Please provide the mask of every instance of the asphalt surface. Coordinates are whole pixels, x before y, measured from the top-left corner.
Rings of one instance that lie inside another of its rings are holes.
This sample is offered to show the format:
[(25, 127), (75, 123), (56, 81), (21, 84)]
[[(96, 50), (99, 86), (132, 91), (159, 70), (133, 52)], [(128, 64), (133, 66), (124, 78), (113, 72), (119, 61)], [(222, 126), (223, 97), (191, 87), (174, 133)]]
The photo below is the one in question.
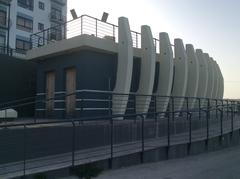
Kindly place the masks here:
[(176, 159), (154, 163), (150, 163), (114, 170), (104, 171), (97, 179), (157, 179), (240, 179), (240, 146), (235, 147), (224, 149), (219, 151), (206, 153), (194, 156), (190, 156), (182, 159)]

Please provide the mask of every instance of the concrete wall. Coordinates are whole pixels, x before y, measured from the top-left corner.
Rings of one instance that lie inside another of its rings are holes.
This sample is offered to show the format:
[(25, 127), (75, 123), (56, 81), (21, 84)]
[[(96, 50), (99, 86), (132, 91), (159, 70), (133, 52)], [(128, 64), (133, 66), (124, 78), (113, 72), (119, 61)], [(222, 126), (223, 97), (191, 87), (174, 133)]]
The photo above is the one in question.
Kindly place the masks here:
[[(37, 95), (39, 100), (46, 98), (45, 93), (45, 87), (46, 89), (45, 80), (46, 76), (45, 75), (47, 71), (55, 71), (56, 75), (55, 88), (55, 97), (59, 100), (63, 101), (55, 101), (55, 110), (53, 116), (55, 118), (61, 118), (65, 117), (65, 96), (64, 98), (65, 90), (65, 69), (71, 67), (75, 67), (77, 70), (77, 91), (84, 89), (111, 91), (113, 90), (115, 86), (117, 66), (117, 54), (104, 53), (91, 50), (79, 50), (79, 51), (57, 56), (48, 58), (38, 64), (37, 77)], [(132, 77), (131, 92), (136, 92), (139, 87), (139, 77), (141, 66), (141, 62), (140, 58), (134, 57), (133, 72)], [(45, 103), (39, 103), (36, 107), (36, 115), (39, 117), (44, 117), (46, 113), (45, 112)], [(86, 115), (102, 115), (107, 114), (108, 111), (91, 111), (86, 113)], [(76, 107), (76, 116), (85, 116), (81, 111), (81, 115), (79, 115), (80, 109), (79, 102)], [(106, 107), (106, 103), (104, 104), (99, 104), (98, 108), (99, 107)], [(77, 98), (82, 97), (80, 92)], [(88, 108), (92, 105), (88, 103)], [(58, 97), (59, 95), (64, 97)], [(96, 104), (94, 104), (96, 108)], [(93, 98), (94, 96), (90, 97)]]

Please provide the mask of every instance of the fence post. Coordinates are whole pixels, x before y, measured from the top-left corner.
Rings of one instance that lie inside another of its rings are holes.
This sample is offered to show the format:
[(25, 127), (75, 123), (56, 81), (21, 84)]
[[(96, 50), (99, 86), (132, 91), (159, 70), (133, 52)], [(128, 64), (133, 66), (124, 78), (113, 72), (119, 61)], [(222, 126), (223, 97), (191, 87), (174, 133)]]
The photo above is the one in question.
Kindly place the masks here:
[(142, 126), (141, 124), (142, 131), (141, 129), (142, 133), (141, 135), (142, 137), (142, 142), (141, 140), (142, 144), (141, 149), (142, 147), (141, 156), (141, 163), (145, 162), (144, 161), (144, 147), (145, 145), (144, 136), (145, 138), (144, 133), (144, 120), (145, 116), (142, 115), (141, 117), (142, 119)]
[(23, 155), (24, 159), (23, 160), (24, 164), (23, 162), (24, 167), (23, 165), (23, 171), (24, 169), (23, 173), (24, 179), (26, 175), (26, 124), (24, 124), (24, 135), (23, 136), (24, 140), (23, 149), (24, 155), (23, 153), (24, 157)]
[(234, 122), (233, 124), (234, 120), (233, 107), (231, 104), (231, 133), (233, 136), (234, 126)]
[(113, 123), (113, 119), (111, 116), (110, 121), (110, 129), (111, 127), (110, 132), (111, 130), (110, 137), (110, 157), (109, 164), (109, 168), (112, 169), (113, 163), (113, 135), (114, 131), (112, 130), (114, 130)]
[(32, 49), (32, 37), (33, 35), (31, 33), (30, 38), (30, 49)]
[(75, 165), (75, 146), (76, 136), (75, 127), (75, 123), (76, 122), (72, 121), (72, 167), (76, 166)]
[(170, 146), (170, 113), (168, 113), (167, 126), (167, 143), (169, 149)]
[(157, 122), (158, 121), (157, 116), (158, 118), (157, 109), (157, 96), (154, 95), (153, 97), (154, 101), (154, 113), (155, 121)]
[(208, 145), (209, 135), (209, 127), (210, 113), (210, 101), (208, 98), (208, 102), (207, 113), (207, 143)]
[(221, 111), (220, 115), (222, 116), (220, 116), (221, 124), (221, 138), (223, 135), (223, 111), (221, 109), (220, 113)]
[(201, 121), (201, 98), (198, 98), (198, 102), (199, 116), (199, 121)]
[(175, 111), (174, 101), (174, 97), (171, 97), (172, 105), (172, 120), (174, 123), (175, 116), (174, 109)]
[(229, 107), (228, 100), (226, 101), (227, 103), (227, 121), (229, 118)]
[(218, 100), (216, 98), (215, 103), (216, 107), (215, 105), (216, 110), (216, 114), (214, 115), (216, 115), (216, 119), (218, 119)]

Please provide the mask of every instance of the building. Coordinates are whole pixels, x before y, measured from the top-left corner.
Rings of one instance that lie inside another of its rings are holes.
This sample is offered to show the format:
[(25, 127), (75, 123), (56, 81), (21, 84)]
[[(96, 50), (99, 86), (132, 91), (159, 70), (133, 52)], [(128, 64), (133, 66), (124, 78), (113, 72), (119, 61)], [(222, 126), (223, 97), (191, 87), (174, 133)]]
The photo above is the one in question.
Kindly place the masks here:
[[(47, 39), (40, 41), (47, 33), (51, 33), (51, 29), (32, 35), (33, 42), (32, 49), (27, 52), (26, 58), (33, 62), (37, 62), (37, 80), (36, 95), (37, 101), (43, 101), (50, 98), (46, 103), (36, 103), (36, 116), (41, 118), (45, 116), (57, 118), (74, 117), (100, 116), (108, 115), (110, 112), (114, 114), (129, 114), (133, 108), (138, 113), (144, 113), (154, 108), (159, 112), (166, 112), (168, 106), (173, 105), (170, 100), (169, 96), (180, 97), (175, 99), (174, 106), (179, 111), (185, 109), (187, 105), (184, 97), (220, 99), (219, 100), (223, 98), (224, 82), (221, 72), (218, 66), (214, 61), (206, 57), (201, 49), (195, 50), (191, 44), (191, 49), (187, 48), (191, 53), (187, 56), (185, 48), (181, 39), (177, 40), (182, 43), (175, 43), (173, 50), (167, 33), (160, 33), (160, 40), (154, 39), (149, 26), (142, 26), (141, 33), (134, 32), (130, 30), (128, 19), (120, 17), (118, 25), (107, 23), (87, 15), (83, 15), (78, 18), (64, 25), (68, 29), (67, 38), (63, 37), (58, 40)], [(212, 83), (208, 85), (207, 78), (211, 74), (206, 71), (200, 70), (208, 68), (215, 74), (212, 78), (219, 83)], [(148, 96), (141, 96), (142, 94), (150, 96), (157, 95), (156, 106), (154, 107)], [(198, 107), (197, 99), (188, 101), (188, 107)], [(199, 65), (199, 63), (188, 63), (188, 61), (196, 60), (200, 62), (205, 61), (204, 65)], [(196, 82), (192, 84), (188, 79), (194, 78)], [(177, 86), (179, 90), (172, 91), (174, 86)], [(187, 85), (191, 92), (186, 94)], [(205, 92), (202, 94), (197, 94), (198, 90)], [(197, 59), (196, 52), (201, 51)], [(111, 104), (107, 103), (109, 97), (111, 100)], [(138, 94), (132, 98), (130, 94)], [(71, 28), (79, 24), (78, 28)], [(72, 33), (76, 35), (69, 38)], [(214, 66), (209, 64), (214, 62)], [(177, 78), (177, 75), (182, 78)]]
[(0, 18), (3, 30), (1, 30), (1, 37), (0, 42), (2, 46), (7, 47), (11, 49), (16, 49), (16, 53), (25, 53), (26, 50), (30, 49), (31, 45), (30, 40), (30, 35), (39, 31), (52, 27), (57, 27), (62, 23), (66, 22), (67, 6), (67, 0), (16, 0), (12, 1), (0, 0)]
[(10, 10), (10, 0), (0, 0), (0, 53), (4, 53), (6, 49), (5, 48), (7, 45), (8, 47), (9, 37), (9, 28), (10, 20), (9, 22)]

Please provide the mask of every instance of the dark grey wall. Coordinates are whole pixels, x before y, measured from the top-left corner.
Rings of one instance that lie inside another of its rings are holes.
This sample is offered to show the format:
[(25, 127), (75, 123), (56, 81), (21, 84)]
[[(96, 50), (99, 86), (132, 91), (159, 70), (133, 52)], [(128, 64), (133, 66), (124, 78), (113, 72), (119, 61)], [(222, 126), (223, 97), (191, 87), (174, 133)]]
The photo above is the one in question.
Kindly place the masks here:
[[(61, 92), (65, 91), (65, 71), (67, 68), (74, 67), (77, 69), (77, 90), (85, 89), (111, 91), (114, 89), (116, 79), (117, 67), (117, 54), (104, 53), (88, 50), (80, 50), (80, 51), (48, 58), (43, 61), (39, 62), (37, 76), (37, 93), (45, 93), (46, 83), (46, 72), (51, 71), (55, 71), (56, 76), (55, 87), (55, 92)], [(134, 57), (133, 73), (132, 76), (131, 92), (135, 92), (139, 89), (139, 84), (141, 64), (141, 59)], [(85, 112), (84, 116), (95, 115), (106, 115), (110, 112), (105, 110), (106, 111), (91, 111)], [(56, 110), (49, 116), (60, 118), (65, 118), (65, 110)], [(84, 104), (85, 106), (92, 107), (106, 107), (107, 103), (102, 102), (91, 104), (89, 102)], [(65, 108), (64, 102), (55, 102), (55, 108), (61, 109)], [(37, 110), (36, 113), (37, 116), (42, 117), (46, 116), (46, 112), (42, 110)], [(37, 106), (37, 109), (45, 109), (45, 104), (40, 102)], [(90, 98), (107, 98), (107, 96), (97, 96), (92, 95), (86, 97)], [(54, 96), (61, 100), (65, 99), (64, 97), (62, 98), (58, 95), (64, 96), (64, 92), (61, 94), (57, 94)], [(45, 99), (45, 95), (39, 95), (37, 99)], [(76, 113), (81, 113), (82, 116), (83, 114), (82, 110), (81, 112), (75, 112), (78, 117), (80, 115)], [(78, 94), (77, 97), (80, 98), (84, 94)], [(77, 102), (77, 108), (81, 108), (80, 107)]]
[[(11, 101), (28, 97), (32, 97), (35, 95), (36, 91), (36, 64), (28, 61), (11, 57), (4, 55), (0, 55), (0, 82), (1, 86), (0, 91), (0, 103), (2, 108), (4, 106), (1, 104)], [(20, 109), (16, 108), (18, 111), (20, 116), (32, 116), (34, 113), (34, 107), (32, 106), (26, 106)]]

